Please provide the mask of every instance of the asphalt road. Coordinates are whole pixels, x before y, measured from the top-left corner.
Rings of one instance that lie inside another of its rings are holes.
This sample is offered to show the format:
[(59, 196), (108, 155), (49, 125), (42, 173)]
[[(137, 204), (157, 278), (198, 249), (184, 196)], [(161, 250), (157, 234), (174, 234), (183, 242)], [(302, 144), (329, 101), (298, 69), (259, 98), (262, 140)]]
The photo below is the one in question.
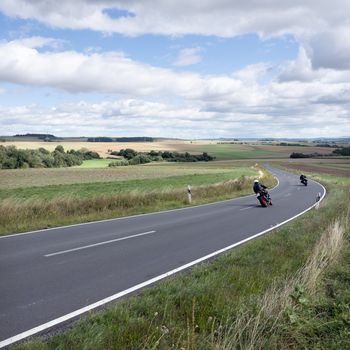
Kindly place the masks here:
[(217, 254), (254, 236), (299, 214), (312, 206), (318, 193), (324, 194), (324, 187), (310, 180), (307, 187), (301, 185), (297, 176), (270, 168), (279, 180), (279, 185), (270, 191), (274, 206), (266, 208), (260, 207), (256, 198), (252, 196), (202, 206), (132, 217), (71, 226), (4, 237), (0, 238), (0, 345), (1, 347), (80, 314), (90, 309), (156, 281), (169, 274), (188, 267), (197, 262)]

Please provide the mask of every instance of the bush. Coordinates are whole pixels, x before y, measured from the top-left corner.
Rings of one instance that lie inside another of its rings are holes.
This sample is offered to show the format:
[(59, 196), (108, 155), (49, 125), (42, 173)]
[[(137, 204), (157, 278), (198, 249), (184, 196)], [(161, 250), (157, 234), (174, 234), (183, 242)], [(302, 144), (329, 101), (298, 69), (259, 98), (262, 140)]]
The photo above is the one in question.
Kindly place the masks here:
[(66, 153), (71, 154), (72, 154), (81, 158), (84, 160), (101, 159), (100, 155), (97, 152), (91, 151), (85, 148), (83, 148), (79, 150), (71, 150)]
[(188, 152), (182, 153), (166, 151), (162, 152), (153, 150), (147, 153), (139, 153), (132, 149), (123, 149), (119, 151), (110, 151), (110, 155), (121, 156), (128, 160), (130, 165), (145, 164), (154, 161), (161, 161), (165, 160), (171, 162), (188, 162), (207, 161), (211, 161), (215, 159), (215, 157), (211, 156), (206, 152), (205, 152), (200, 155), (192, 155)]
[(350, 146), (346, 146), (348, 147), (342, 147), (333, 151), (332, 153), (336, 155), (346, 156), (350, 156)]
[(130, 165), (135, 165), (149, 163), (153, 160), (150, 157), (143, 154), (138, 154), (129, 161)]
[(137, 153), (135, 150), (128, 148), (127, 149), (123, 149), (117, 154), (113, 154), (115, 155), (122, 156), (127, 159), (129, 160), (133, 158), (138, 155), (138, 151)]
[(290, 158), (310, 158), (310, 155), (301, 153), (293, 152), (290, 156)]
[(129, 161), (124, 159), (120, 160), (117, 160), (110, 163), (109, 164), (108, 166), (111, 167), (126, 166), (130, 165)]
[(62, 145), (58, 145), (55, 149), (55, 151), (59, 152), (60, 153), (64, 153), (64, 149)]

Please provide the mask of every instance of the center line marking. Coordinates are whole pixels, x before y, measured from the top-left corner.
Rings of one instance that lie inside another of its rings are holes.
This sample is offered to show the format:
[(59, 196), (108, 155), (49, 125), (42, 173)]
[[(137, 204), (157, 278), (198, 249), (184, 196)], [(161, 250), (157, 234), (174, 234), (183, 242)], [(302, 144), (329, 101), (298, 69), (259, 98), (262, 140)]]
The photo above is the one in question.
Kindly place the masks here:
[(49, 257), (57, 255), (59, 255), (71, 252), (85, 249), (93, 247), (107, 244), (115, 242), (129, 239), (154, 233), (157, 231), (152, 230), (154, 231), (150, 231), (133, 235), (125, 237), (115, 239), (101, 242), (93, 244), (75, 248), (67, 250), (61, 251), (56, 252), (44, 255), (45, 257)]
[(242, 208), (241, 207), (240, 211), (247, 210), (251, 208), (253, 208), (253, 206), (248, 206), (250, 207)]

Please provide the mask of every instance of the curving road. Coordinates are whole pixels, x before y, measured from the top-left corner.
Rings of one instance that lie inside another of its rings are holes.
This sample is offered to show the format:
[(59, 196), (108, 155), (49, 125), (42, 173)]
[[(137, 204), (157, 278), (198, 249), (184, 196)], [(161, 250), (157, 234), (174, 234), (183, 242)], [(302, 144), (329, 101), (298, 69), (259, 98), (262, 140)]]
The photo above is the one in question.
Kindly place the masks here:
[(270, 191), (274, 205), (268, 208), (259, 207), (256, 198), (252, 196), (190, 208), (71, 226), (8, 236), (0, 238), (0, 348), (63, 322), (161, 279), (261, 235), (299, 215), (313, 206), (318, 193), (325, 196), (325, 189), (318, 183), (310, 181), (307, 188), (300, 184), (298, 176), (268, 167), (279, 180), (279, 185)]

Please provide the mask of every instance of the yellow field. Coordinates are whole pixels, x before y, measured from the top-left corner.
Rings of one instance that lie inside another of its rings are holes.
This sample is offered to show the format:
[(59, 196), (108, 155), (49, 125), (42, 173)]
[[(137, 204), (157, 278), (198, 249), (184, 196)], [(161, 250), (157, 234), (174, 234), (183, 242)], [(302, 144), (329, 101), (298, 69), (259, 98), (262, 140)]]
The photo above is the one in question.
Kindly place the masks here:
[(65, 150), (86, 148), (90, 150), (98, 152), (102, 158), (108, 157), (108, 150), (118, 151), (127, 148), (131, 148), (137, 151), (144, 152), (153, 150), (158, 151), (177, 151), (181, 152), (190, 150), (196, 146), (204, 144), (214, 144), (217, 142), (211, 141), (192, 141), (163, 140), (165, 141), (147, 142), (51, 142), (29, 141), (14, 141), (0, 142), (0, 145), (7, 146), (13, 145), (22, 149), (37, 149), (42, 147), (52, 152), (58, 145), (62, 145)]

